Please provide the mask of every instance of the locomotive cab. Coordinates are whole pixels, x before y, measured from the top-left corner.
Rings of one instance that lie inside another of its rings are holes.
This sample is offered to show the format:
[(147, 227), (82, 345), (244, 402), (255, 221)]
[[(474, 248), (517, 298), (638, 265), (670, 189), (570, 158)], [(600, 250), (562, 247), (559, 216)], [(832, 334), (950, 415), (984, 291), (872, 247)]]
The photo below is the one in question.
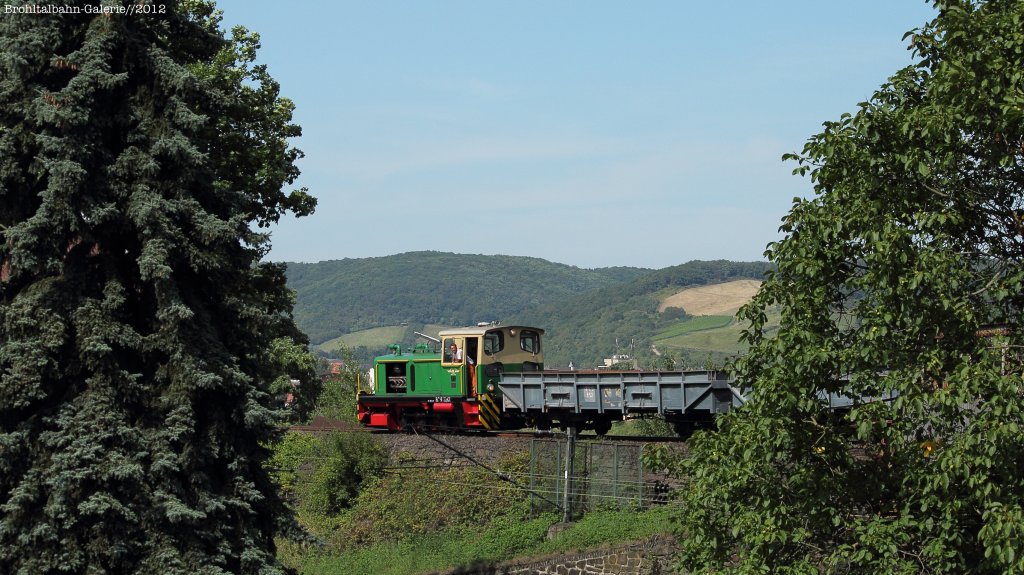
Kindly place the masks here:
[[(525, 371), (539, 371), (543, 369), (544, 359), (541, 343), (543, 329), (524, 326), (476, 326), (478, 327), (459, 328), (441, 331), (439, 335), (445, 349), (442, 364), (459, 370), (467, 384), (465, 388), (468, 396), (475, 397), (481, 394), (493, 394), (502, 373), (517, 373)], [(454, 357), (451, 352), (453, 343), (459, 352)]]
[(429, 351), (423, 346), (405, 353), (397, 346), (392, 346), (393, 353), (375, 358), (374, 367), (374, 393), (358, 395), (359, 420), (366, 426), (399, 429), (411, 424), (496, 429), (503, 425), (497, 393), (502, 374), (542, 370), (544, 359), (541, 345), (542, 329), (524, 326), (500, 326), (485, 325), (444, 330), (439, 333), (440, 351)]

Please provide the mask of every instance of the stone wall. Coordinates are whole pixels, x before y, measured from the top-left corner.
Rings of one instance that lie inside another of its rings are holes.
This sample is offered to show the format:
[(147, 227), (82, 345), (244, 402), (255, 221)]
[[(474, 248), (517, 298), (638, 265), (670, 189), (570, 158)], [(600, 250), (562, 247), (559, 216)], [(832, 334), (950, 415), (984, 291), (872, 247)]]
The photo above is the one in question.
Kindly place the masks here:
[(672, 573), (672, 558), (675, 548), (675, 540), (672, 536), (662, 535), (640, 542), (599, 548), (585, 552), (559, 555), (541, 559), (525, 560), (516, 560), (496, 565), (482, 565), (450, 571), (445, 575), (660, 575)]

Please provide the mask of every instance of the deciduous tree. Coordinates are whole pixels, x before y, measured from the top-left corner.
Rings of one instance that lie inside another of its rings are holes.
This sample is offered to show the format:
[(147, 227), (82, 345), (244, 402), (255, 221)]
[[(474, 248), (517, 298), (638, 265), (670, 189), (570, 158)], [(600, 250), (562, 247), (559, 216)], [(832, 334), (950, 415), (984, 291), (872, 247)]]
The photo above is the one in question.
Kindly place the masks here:
[[(682, 467), (690, 480), (683, 512), (683, 559), (689, 573), (1019, 573), (1024, 571), (1024, 416), (1020, 321), (1024, 295), (1024, 1), (939, 0), (936, 19), (907, 35), (916, 63), (894, 74), (857, 112), (828, 123), (793, 159), (814, 185), (815, 196), (795, 201), (781, 228), (785, 238), (769, 246), (767, 255), (779, 266), (741, 314), (749, 323), (750, 354), (736, 366), (742, 383), (753, 388), (747, 406), (722, 420), (720, 433), (698, 434)], [(860, 398), (845, 417), (827, 409), (829, 395)], [(776, 333), (765, 334), (766, 309), (780, 307), (781, 325)]]
[(0, 559), (1, 573), (278, 573), (273, 537), (291, 524), (263, 465), (281, 419), (268, 390), (281, 368), (268, 349), (275, 338), (297, 334), (289, 316), (293, 298), (285, 287), (283, 266), (261, 263), (270, 246), (264, 228), (286, 213), (309, 214), (316, 202), (302, 190), (282, 191), (296, 179), (299, 154), (287, 141), (300, 132), (291, 120), (292, 106), (263, 67), (253, 63), (259, 37), (239, 28), (226, 39), (211, 1), (103, 2), (112, 12), (96, 14), (96, 2), (68, 2), (79, 14), (5, 14), (0, 21)]

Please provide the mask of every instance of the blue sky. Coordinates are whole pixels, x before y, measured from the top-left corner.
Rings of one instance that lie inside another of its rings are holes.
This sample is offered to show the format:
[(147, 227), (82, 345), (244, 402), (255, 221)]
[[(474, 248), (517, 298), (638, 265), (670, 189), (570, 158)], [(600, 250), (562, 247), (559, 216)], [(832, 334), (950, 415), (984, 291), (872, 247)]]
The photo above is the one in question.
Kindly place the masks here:
[(241, 24), (261, 34), (260, 58), (296, 106), (295, 118), (305, 133), (293, 143), (305, 152), (300, 183), (320, 200), (316, 214), (303, 219), (287, 218), (273, 229), (272, 261), (310, 261), (380, 256), (418, 250), (530, 256), (586, 268), (613, 266), (666, 267), (697, 259), (761, 260), (793, 198), (812, 194), (809, 180), (791, 175), (793, 165), (779, 161), (783, 153), (798, 151), (823, 123), (853, 110), (894, 72), (912, 61), (901, 36), (934, 16), (930, 3), (910, 0), (693, 2), (689, 1), (448, 1), (274, 2), (258, 0), (220, 0), (226, 26)]

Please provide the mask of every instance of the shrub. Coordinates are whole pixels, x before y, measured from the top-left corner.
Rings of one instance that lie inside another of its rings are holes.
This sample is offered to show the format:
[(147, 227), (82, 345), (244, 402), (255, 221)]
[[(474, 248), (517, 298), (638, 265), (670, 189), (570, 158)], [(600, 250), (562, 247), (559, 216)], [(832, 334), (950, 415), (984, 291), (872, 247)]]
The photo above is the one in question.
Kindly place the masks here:
[(316, 455), (318, 448), (318, 441), (314, 436), (302, 433), (288, 432), (275, 447), (272, 456), (268, 462), (269, 471), (280, 486), (286, 500), (294, 504), (297, 500), (296, 488), (301, 478), (303, 468), (308, 472)]
[[(495, 477), (490, 471), (476, 467), (424, 468), (423, 462), (415, 460), (410, 454), (401, 454), (395, 458), (388, 473), (379, 481), (366, 485), (344, 529), (339, 529), (329, 543), (338, 548), (404, 540), (414, 536), (444, 531), (481, 530), (498, 517), (511, 517), (515, 521), (525, 520), (529, 513), (527, 497), (516, 487)], [(500, 469), (514, 473), (527, 470), (529, 454), (517, 454), (499, 462)]]
[(380, 476), (387, 461), (387, 449), (371, 435), (360, 432), (334, 432), (319, 439), (311, 461), (311, 472), (304, 476), (300, 488), (300, 513), (314, 515), (335, 515), (352, 505), (365, 481)]

